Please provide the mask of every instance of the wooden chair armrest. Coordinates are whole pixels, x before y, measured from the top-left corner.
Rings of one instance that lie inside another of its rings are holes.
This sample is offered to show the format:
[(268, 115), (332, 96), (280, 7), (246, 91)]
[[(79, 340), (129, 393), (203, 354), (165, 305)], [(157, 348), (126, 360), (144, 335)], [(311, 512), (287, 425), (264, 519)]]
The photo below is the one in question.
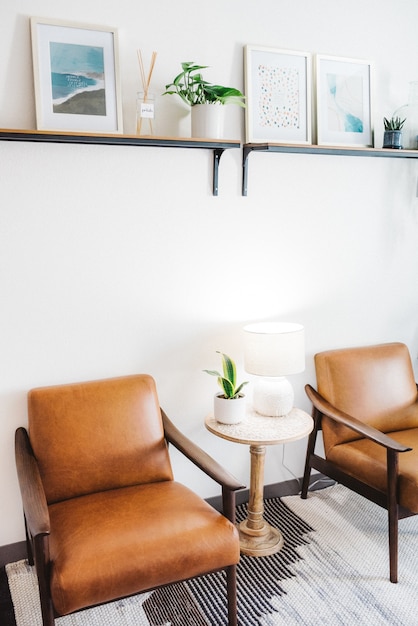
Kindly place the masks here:
[(209, 455), (181, 432), (176, 427), (161, 409), (165, 434), (166, 439), (192, 462), (216, 482), (223, 487), (230, 491), (235, 491), (245, 488), (242, 484)]
[(16, 430), (15, 437), (15, 447), (16, 465), (22, 500), (24, 512), (28, 529), (32, 537), (49, 534), (50, 530), (50, 523), (47, 503), (37, 462), (34, 456), (27, 432), (25, 428), (21, 427)]
[(399, 443), (390, 437), (375, 428), (364, 423), (350, 415), (339, 410), (326, 400), (310, 385), (306, 385), (305, 390), (314, 407), (322, 414), (351, 429), (365, 437), (386, 448), (395, 452), (405, 452), (412, 449)]

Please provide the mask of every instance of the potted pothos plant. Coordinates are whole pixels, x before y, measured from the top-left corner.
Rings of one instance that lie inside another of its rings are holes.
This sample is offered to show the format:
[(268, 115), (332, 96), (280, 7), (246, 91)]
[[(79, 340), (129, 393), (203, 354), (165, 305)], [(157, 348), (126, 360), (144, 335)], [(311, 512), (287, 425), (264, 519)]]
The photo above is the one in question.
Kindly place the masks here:
[(217, 377), (217, 382), (221, 389), (221, 393), (216, 394), (214, 398), (214, 411), (215, 419), (221, 423), (230, 424), (239, 423), (245, 418), (246, 402), (245, 396), (242, 392), (243, 388), (249, 382), (247, 381), (237, 384), (236, 364), (232, 358), (222, 352), (218, 351), (216, 352), (221, 355), (222, 361), (222, 374), (216, 370), (202, 370), (210, 375)]
[(192, 137), (207, 137), (218, 138), (222, 137), (223, 130), (222, 126), (223, 122), (223, 105), (234, 104), (244, 107), (244, 96), (238, 89), (210, 83), (202, 78), (201, 70), (205, 69), (209, 66), (198, 65), (194, 62), (181, 62), (182, 72), (175, 77), (172, 82), (166, 85), (164, 95), (178, 95), (184, 103), (191, 107), (192, 116)]
[(398, 116), (389, 119), (385, 117), (383, 118), (384, 126), (384, 135), (383, 148), (401, 149), (403, 148), (402, 141), (402, 129), (405, 123), (406, 119), (402, 119)]

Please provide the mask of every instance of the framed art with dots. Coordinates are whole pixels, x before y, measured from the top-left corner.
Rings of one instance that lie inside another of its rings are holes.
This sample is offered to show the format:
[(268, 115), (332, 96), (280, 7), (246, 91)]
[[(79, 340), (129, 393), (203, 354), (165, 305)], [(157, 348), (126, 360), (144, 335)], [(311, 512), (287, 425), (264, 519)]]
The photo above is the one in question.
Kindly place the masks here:
[(312, 144), (312, 108), (311, 69), (312, 65), (311, 54), (306, 52), (292, 51), (246, 44), (244, 51), (244, 64), (246, 101), (245, 118), (246, 143)]

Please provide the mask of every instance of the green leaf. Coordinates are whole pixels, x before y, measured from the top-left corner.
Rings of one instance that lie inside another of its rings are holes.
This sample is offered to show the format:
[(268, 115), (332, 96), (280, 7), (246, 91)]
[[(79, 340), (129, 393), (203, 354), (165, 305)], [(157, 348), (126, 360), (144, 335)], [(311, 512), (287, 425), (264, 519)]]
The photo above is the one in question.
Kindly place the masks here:
[(199, 70), (204, 69), (205, 69), (209, 66), (203, 66), (195, 64), (195, 62), (182, 62), (181, 64), (182, 70), (183, 68), (184, 73), (188, 73)]
[(219, 351), (216, 352), (222, 355), (222, 362), (224, 378), (231, 382), (232, 385), (235, 389), (236, 381), (236, 369), (235, 362), (227, 355)]
[(242, 390), (245, 385), (248, 384), (249, 381), (246, 381), (242, 383), (235, 389), (235, 396), (237, 396)]
[(218, 371), (212, 370), (210, 370), (204, 369), (203, 372), (208, 373), (210, 375), (214, 376), (221, 377), (221, 375)]
[(406, 120), (406, 118), (402, 120), (398, 115), (397, 117), (393, 117), (389, 120), (388, 118), (384, 117), (383, 119), (384, 125), (384, 129), (387, 130), (401, 130), (403, 127)]
[(231, 398), (235, 395), (234, 391), (234, 386), (231, 382), (231, 381), (225, 378), (219, 376), (218, 381), (218, 382), (222, 389), (223, 389), (224, 393), (227, 398)]
[(181, 73), (175, 77), (173, 81), (173, 85), (178, 86), (180, 83), (184, 78), (184, 73)]

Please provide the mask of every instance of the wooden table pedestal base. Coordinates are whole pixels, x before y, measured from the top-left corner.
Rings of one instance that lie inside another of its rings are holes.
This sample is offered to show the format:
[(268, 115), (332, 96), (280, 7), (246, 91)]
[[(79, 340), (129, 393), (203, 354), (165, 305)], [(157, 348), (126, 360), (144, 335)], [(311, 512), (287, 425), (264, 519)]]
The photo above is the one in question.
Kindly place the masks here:
[(252, 444), (250, 447), (251, 463), (250, 490), (247, 519), (240, 523), (238, 526), (240, 537), (240, 545), (241, 553), (250, 556), (265, 556), (278, 552), (284, 544), (283, 537), (280, 531), (266, 522), (263, 517), (264, 508), (263, 503), (264, 464), (266, 449), (266, 445), (256, 445)]
[(264, 521), (264, 524), (262, 528), (256, 531), (248, 528), (248, 520), (245, 520), (237, 525), (240, 538), (240, 547), (241, 553), (250, 556), (265, 556), (273, 554), (277, 552), (282, 548), (284, 541), (281, 532), (276, 528)]

